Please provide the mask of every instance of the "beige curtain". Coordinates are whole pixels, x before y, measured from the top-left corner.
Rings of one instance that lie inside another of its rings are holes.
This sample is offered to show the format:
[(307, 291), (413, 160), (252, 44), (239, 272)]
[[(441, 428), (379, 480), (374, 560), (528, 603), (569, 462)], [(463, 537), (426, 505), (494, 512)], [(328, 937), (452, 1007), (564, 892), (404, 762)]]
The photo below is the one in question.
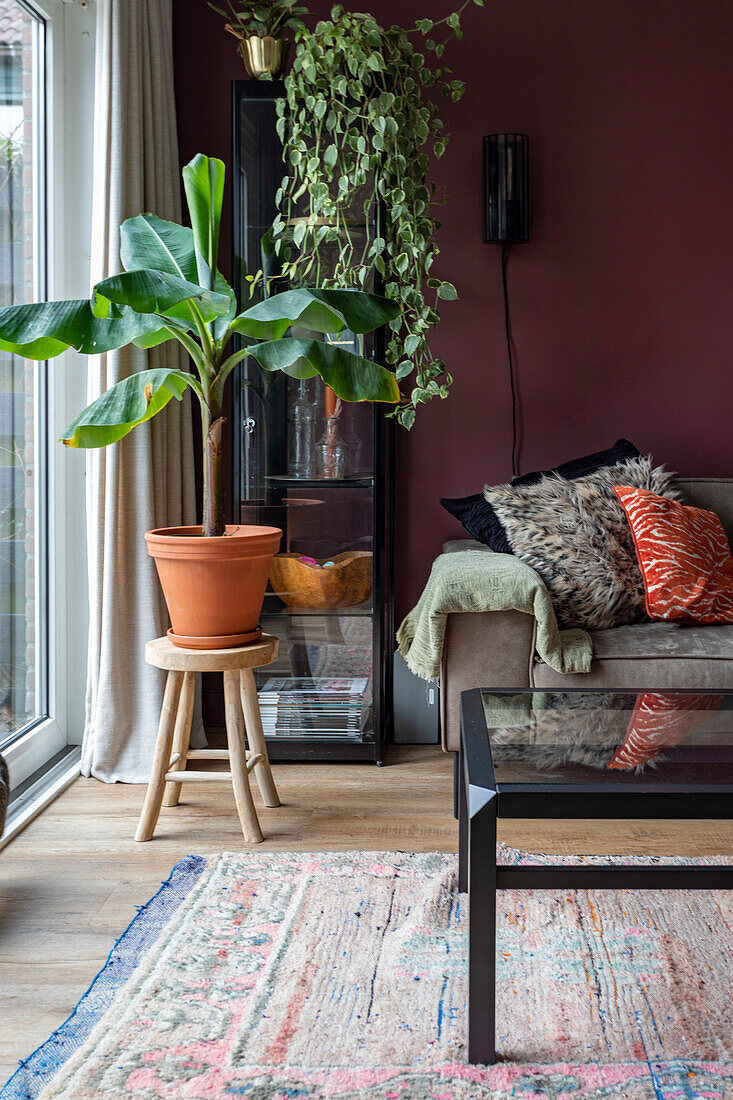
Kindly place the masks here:
[[(87, 453), (87, 504), (90, 616), (86, 719), (82, 753), (82, 773), (107, 781), (146, 782), (149, 776), (163, 689), (163, 673), (144, 664), (145, 641), (164, 634), (169, 622), (151, 558), (147, 554), (144, 534), (147, 529), (195, 522), (193, 447), (189, 397), (180, 404), (173, 400), (162, 414), (111, 448)], [(119, 225), (125, 218), (147, 210), (171, 220), (181, 220), (180, 186), (172, 59), (171, 0), (98, 0), (94, 154), (94, 185), (91, 270), (93, 283), (119, 270)], [(169, 343), (148, 353), (131, 347), (89, 361), (88, 400), (94, 399), (112, 384), (147, 366), (183, 365), (177, 344)]]

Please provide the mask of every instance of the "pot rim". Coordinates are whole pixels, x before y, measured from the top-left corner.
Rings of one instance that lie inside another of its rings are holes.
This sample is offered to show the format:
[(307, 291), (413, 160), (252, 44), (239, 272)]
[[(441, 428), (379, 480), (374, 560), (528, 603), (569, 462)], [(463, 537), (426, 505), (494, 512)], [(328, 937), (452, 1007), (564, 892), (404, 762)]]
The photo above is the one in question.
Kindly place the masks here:
[(279, 547), (283, 532), (280, 528), (255, 525), (234, 524), (226, 526), (226, 534), (222, 536), (201, 536), (202, 525), (182, 526), (154, 529), (144, 533), (150, 556), (159, 557), (198, 559), (230, 559), (238, 557), (246, 558), (275, 553)]

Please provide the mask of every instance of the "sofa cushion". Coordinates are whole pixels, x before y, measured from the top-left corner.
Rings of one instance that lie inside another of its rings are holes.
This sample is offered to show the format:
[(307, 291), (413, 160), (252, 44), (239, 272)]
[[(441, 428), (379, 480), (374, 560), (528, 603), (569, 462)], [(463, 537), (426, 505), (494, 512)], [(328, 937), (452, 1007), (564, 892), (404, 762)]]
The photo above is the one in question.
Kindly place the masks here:
[(729, 542), (733, 547), (733, 478), (677, 478), (675, 484), (681, 494), (681, 498), (684, 503), (699, 508), (716, 513), (719, 517), (728, 537)]
[(611, 448), (570, 460), (552, 468), (513, 477), (511, 482), (512, 486), (537, 484), (546, 477), (557, 475), (566, 480), (573, 480), (590, 474), (601, 468), (616, 465), (629, 459), (642, 457), (641, 453), (635, 445), (628, 440), (620, 437)]
[(615, 485), (613, 490), (627, 515), (644, 584), (647, 611), (651, 619), (702, 624), (733, 623), (733, 558), (721, 521), (715, 513), (679, 503), (643, 490)]
[(462, 498), (440, 498), (440, 504), (450, 515), (459, 520), (470, 535), (495, 553), (512, 554), (512, 549), (503, 526), (491, 506), (484, 498), (483, 492)]
[[(509, 554), (513, 552), (504, 527), (482, 492), (461, 498), (440, 498), (440, 505), (460, 522), (471, 536), (495, 552)], [(640, 458), (641, 454), (631, 441), (621, 438), (610, 448), (571, 460), (549, 470), (535, 471), (513, 478), (511, 485), (518, 486), (534, 485), (549, 476), (557, 476), (565, 480), (577, 479), (604, 467), (613, 466), (632, 458)]]
[(674, 623), (653, 622), (618, 627), (603, 631), (591, 632), (594, 656), (591, 672), (569, 678), (556, 673), (536, 657), (533, 662), (532, 686), (549, 688), (566, 687), (570, 684), (580, 687), (636, 688), (682, 688), (711, 689), (733, 687), (733, 624), (696, 626), (684, 626)]
[(651, 457), (628, 460), (569, 482), (554, 476), (528, 486), (487, 486), (485, 494), (505, 528), (516, 557), (539, 572), (551, 596), (560, 628), (605, 629), (642, 620), (645, 616), (643, 583), (626, 514), (612, 491), (614, 485), (630, 485), (677, 499), (678, 493), (671, 484), (673, 476), (660, 467), (653, 468)]

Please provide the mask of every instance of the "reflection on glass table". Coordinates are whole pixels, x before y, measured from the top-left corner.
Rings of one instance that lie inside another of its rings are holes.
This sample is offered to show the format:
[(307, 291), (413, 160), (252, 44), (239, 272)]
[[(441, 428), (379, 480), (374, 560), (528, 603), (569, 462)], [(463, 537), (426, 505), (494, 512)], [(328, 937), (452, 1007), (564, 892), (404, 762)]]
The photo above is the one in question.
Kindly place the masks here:
[(724, 693), (647, 691), (634, 693), (574, 690), (569, 691), (506, 693), (483, 692), (482, 698), (497, 781), (508, 783), (537, 782), (558, 782), (565, 778), (580, 778), (583, 770), (637, 775), (664, 772), (668, 779), (675, 769), (683, 779), (687, 767), (706, 763), (733, 773), (733, 695)]

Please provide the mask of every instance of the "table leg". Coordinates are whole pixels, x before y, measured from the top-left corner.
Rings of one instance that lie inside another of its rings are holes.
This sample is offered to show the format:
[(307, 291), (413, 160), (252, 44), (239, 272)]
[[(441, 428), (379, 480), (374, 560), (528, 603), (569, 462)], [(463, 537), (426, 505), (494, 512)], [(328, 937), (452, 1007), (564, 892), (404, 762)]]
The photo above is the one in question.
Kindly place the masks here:
[(495, 793), (491, 792), (488, 798), (475, 807), (468, 806), (468, 857), (469, 965), (468, 1043), (468, 1062), (474, 1064), (492, 1064), (496, 1061), (495, 1018), (496, 947), (496, 856), (497, 814)]
[[(172, 747), (173, 754), (179, 754), (180, 758), (170, 769), (174, 771), (185, 770), (186, 764), (186, 754), (188, 753), (193, 713), (195, 693), (195, 672), (185, 672), (179, 700)], [(177, 806), (180, 796), (182, 784), (168, 781), (166, 785), (163, 800), (163, 806), (168, 807)]]
[(455, 820), (459, 820), (459, 772), (460, 750), (453, 753), (454, 782), (453, 789), (453, 815)]
[(239, 671), (223, 671), (224, 687), (225, 717), (226, 723), (232, 780), (237, 808), (244, 836), (249, 843), (260, 843), (263, 838), (251, 793), (246, 762), (245, 730), (239, 690)]
[(455, 754), (456, 760), (456, 767), (454, 780), (456, 793), (457, 813), (459, 825), (459, 865), (458, 888), (460, 893), (465, 893), (468, 888), (468, 820), (467, 791), (465, 779), (465, 756), (462, 748)]
[(143, 807), (134, 840), (140, 842), (150, 841), (155, 829), (163, 800), (165, 786), (164, 777), (169, 768), (172, 743), (184, 673), (177, 671), (168, 671), (151, 773)]
[(249, 746), (252, 753), (262, 755), (262, 761), (255, 766), (254, 771), (264, 803), (268, 807), (277, 807), (281, 805), (270, 766), (265, 738), (262, 727), (258, 698), (253, 671), (249, 669), (241, 669), (240, 674), (240, 685), (241, 701)]

